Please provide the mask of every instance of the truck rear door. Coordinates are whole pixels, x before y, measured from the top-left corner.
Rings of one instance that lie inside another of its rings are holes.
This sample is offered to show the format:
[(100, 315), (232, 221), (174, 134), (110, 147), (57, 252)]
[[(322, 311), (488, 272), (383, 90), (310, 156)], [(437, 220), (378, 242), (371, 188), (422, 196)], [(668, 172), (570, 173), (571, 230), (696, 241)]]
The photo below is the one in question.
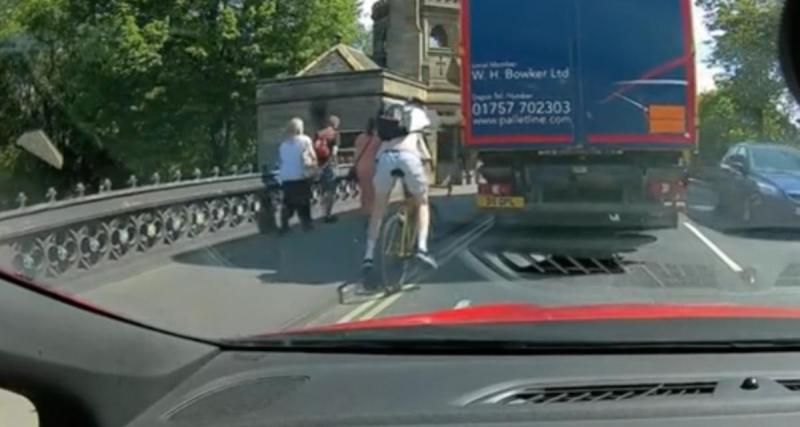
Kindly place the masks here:
[(592, 145), (644, 148), (681, 149), (691, 148), (694, 143), (695, 125), (695, 86), (691, 10), (690, 0), (575, 0), (581, 80), (582, 105), (585, 112), (583, 124), (587, 144)]
[(462, 104), (466, 121), (466, 144), (500, 146), (509, 144), (532, 143), (543, 145), (567, 145), (576, 142), (575, 116), (578, 110), (578, 77), (576, 73), (576, 34), (574, 6), (571, 0), (467, 0), (462, 3), (462, 26), (464, 47)]
[(519, 148), (555, 149), (581, 145), (612, 148), (681, 149), (691, 148), (695, 138), (694, 107), (695, 80), (690, 0), (466, 0), (462, 3), (463, 77), (463, 100), (466, 144), (488, 150), (495, 148)]

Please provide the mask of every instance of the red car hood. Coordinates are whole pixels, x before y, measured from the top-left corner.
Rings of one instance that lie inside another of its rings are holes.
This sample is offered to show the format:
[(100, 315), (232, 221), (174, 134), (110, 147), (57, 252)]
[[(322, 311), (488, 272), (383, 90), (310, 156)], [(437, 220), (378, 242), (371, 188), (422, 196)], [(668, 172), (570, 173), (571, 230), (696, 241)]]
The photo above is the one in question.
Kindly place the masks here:
[(493, 304), (391, 317), (303, 329), (295, 332), (321, 332), (389, 328), (400, 328), (427, 325), (455, 325), (560, 322), (600, 320), (632, 320), (690, 318), (793, 318), (800, 319), (800, 308), (723, 304), (613, 304), (591, 305), (545, 306), (530, 304), (507, 303), (503, 304)]

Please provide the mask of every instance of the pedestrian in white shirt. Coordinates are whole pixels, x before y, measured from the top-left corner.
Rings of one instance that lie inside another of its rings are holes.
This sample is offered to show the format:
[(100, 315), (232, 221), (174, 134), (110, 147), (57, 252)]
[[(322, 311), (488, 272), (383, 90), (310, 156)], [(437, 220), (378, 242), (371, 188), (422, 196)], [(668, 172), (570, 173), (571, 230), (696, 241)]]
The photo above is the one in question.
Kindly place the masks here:
[(282, 211), (280, 229), (281, 234), (288, 232), (290, 219), (297, 213), (305, 231), (313, 229), (311, 214), (311, 202), (312, 198), (311, 179), (314, 170), (317, 166), (317, 161), (312, 142), (310, 138), (304, 134), (304, 124), (301, 118), (293, 118), (289, 123), (287, 130), (288, 137), (280, 144), (279, 153), (279, 178), (282, 185), (284, 206)]

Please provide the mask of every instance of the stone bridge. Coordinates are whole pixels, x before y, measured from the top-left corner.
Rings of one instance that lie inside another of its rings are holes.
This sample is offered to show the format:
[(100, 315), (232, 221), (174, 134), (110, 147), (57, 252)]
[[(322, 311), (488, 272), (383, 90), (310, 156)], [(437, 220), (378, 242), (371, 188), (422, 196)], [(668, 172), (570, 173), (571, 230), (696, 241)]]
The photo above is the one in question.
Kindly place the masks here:
[[(108, 180), (93, 192), (80, 183), (71, 196), (60, 201), (52, 188), (46, 195), (46, 201), (32, 205), (27, 205), (28, 195), (20, 194), (17, 198), (18, 208), (0, 213), (0, 262), (26, 277), (62, 283), (84, 278), (129, 262), (154, 257), (173, 255), (256, 232), (267, 233), (276, 229), (275, 207), (280, 205), (281, 192), (272, 175), (253, 173), (253, 167), (234, 168), (226, 175), (216, 168), (207, 177), (197, 170), (191, 178), (184, 179), (179, 174), (164, 182), (157, 174), (147, 183), (141, 185), (132, 177), (124, 188), (114, 189)], [(357, 185), (340, 177), (337, 192), (339, 204), (352, 204), (358, 194)], [(319, 203), (319, 188), (314, 186), (314, 205)]]
[[(349, 164), (339, 168), (336, 208), (340, 222), (329, 226), (320, 222), (313, 234), (294, 231), (282, 239), (276, 232), (282, 193), (272, 174), (255, 173), (252, 167), (237, 167), (225, 172), (218, 169), (165, 178), (155, 175), (146, 180), (133, 178), (118, 186), (106, 181), (96, 188), (79, 185), (63, 198), (50, 189), (40, 203), (30, 203), (32, 195), (19, 194), (16, 208), (0, 212), (0, 264), (18, 274), (140, 320), (180, 332), (213, 337), (258, 333), (331, 320), (349, 307), (339, 307), (335, 287), (356, 277), (363, 249), (364, 219), (358, 212), (358, 186), (345, 177)], [(467, 223), (473, 214), (466, 205), (452, 208), (459, 196), (447, 199), (447, 216)], [(314, 217), (321, 217), (319, 185), (314, 186)], [(456, 194), (470, 191), (458, 186)], [(442, 188), (436, 194), (447, 194)]]

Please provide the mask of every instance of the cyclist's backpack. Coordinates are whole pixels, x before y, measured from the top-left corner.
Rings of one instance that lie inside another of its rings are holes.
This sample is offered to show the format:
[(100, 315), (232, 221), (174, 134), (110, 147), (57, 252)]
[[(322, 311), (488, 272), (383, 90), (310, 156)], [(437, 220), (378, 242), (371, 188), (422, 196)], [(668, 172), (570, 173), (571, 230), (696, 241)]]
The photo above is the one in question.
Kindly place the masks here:
[(377, 124), (378, 135), (382, 141), (387, 141), (407, 135), (408, 131), (404, 120), (406, 116), (405, 110), (403, 106), (394, 104), (384, 105), (384, 106), (378, 117)]

